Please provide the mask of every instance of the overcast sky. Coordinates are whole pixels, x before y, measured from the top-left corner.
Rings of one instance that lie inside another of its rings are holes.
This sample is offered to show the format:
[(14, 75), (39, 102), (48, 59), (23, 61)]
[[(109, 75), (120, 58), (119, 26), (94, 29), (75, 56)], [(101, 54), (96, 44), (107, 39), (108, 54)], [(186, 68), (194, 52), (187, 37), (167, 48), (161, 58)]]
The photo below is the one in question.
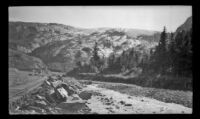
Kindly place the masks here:
[(53, 6), (51, 7), (9, 7), (9, 21), (17, 21), (32, 22), (55, 23), (59, 23), (73, 26), (77, 27), (90, 28), (104, 27), (123, 28), (135, 28), (151, 30), (162, 31), (164, 26), (166, 26), (168, 32), (172, 32), (170, 31), (175, 31), (178, 26), (184, 23), (184, 22), (188, 17), (192, 16), (192, 6), (61, 6)]

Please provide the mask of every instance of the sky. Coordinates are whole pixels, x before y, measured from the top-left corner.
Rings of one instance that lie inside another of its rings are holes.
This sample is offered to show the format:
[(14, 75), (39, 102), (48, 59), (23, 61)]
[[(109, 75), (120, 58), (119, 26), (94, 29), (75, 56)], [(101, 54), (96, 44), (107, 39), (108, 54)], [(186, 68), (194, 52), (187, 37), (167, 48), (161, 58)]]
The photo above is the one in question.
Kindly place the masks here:
[(48, 23), (59, 23), (76, 27), (89, 28), (109, 27), (114, 28), (127, 28), (144, 29), (149, 30), (162, 31), (164, 26), (166, 26), (168, 32), (174, 32), (177, 28), (179, 26), (184, 23), (186, 19), (192, 15), (192, 6), (44, 6), (37, 6), (39, 7), (31, 6), (27, 7), (8, 7), (9, 15), (9, 21), (37, 22)]

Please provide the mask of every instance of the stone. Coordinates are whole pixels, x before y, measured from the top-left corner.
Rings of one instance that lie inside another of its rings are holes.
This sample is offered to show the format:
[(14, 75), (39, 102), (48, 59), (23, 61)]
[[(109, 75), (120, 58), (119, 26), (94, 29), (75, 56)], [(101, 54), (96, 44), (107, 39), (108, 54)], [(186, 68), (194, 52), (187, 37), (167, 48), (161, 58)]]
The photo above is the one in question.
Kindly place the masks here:
[(125, 104), (125, 106), (132, 106), (132, 104)]
[(63, 98), (67, 97), (65, 98), (67, 98), (68, 96), (68, 92), (63, 88), (58, 88), (57, 90), (62, 97)]
[(120, 104), (124, 105), (126, 103), (124, 101), (120, 101)]
[(92, 93), (85, 91), (84, 91), (80, 93), (79, 96), (81, 99), (86, 100), (90, 99), (92, 97)]
[(59, 87), (63, 87), (68, 93), (69, 97), (70, 96), (76, 93), (76, 91), (74, 91), (71, 87), (66, 84), (62, 83)]

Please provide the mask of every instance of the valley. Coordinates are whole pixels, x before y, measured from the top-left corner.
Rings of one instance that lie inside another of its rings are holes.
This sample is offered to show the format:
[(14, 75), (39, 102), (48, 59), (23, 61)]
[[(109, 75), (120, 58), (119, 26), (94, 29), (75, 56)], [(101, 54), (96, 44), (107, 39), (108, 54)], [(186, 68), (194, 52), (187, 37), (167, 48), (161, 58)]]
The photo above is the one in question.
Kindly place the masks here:
[(192, 17), (190, 17), (181, 25), (180, 25), (174, 33), (167, 32), (165, 26), (162, 32), (158, 31), (137, 29), (107, 28), (80, 28), (62, 24), (54, 23), (20, 22), (9, 21), (9, 50), (8, 54), (9, 62), (9, 80), (9, 113), (14, 115), (21, 114), (191, 114), (193, 110), (193, 88), (192, 84), (193, 80), (192, 67)]

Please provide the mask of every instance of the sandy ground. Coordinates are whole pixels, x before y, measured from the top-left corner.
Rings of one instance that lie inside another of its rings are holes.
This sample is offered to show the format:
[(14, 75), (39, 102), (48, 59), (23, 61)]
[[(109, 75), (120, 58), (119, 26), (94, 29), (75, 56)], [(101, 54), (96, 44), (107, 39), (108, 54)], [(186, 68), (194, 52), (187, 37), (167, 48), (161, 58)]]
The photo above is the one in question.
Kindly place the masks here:
[(142, 97), (130, 96), (126, 94), (119, 93), (119, 92), (103, 88), (99, 88), (98, 85), (99, 84), (90, 84), (92, 85), (88, 85), (84, 90), (89, 91), (93, 91), (99, 93), (99, 95), (93, 95), (92, 98), (87, 101), (87, 106), (92, 110), (90, 111), (95, 113), (102, 114), (151, 114), (155, 113), (160, 114), (167, 114), (178, 113), (176, 114), (182, 113), (186, 113), (190, 114), (192, 113), (192, 109), (184, 106), (172, 103), (167, 103), (163, 102), (153, 99), (145, 97)]

